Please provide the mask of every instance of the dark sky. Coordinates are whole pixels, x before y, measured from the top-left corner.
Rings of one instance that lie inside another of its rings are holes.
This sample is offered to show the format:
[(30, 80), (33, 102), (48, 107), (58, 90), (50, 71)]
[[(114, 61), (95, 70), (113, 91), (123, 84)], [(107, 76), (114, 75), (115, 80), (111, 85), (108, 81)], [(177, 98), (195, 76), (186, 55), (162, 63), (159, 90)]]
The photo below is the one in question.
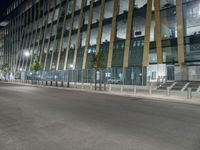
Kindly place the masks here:
[(0, 15), (2, 12), (8, 5), (12, 0), (0, 0)]

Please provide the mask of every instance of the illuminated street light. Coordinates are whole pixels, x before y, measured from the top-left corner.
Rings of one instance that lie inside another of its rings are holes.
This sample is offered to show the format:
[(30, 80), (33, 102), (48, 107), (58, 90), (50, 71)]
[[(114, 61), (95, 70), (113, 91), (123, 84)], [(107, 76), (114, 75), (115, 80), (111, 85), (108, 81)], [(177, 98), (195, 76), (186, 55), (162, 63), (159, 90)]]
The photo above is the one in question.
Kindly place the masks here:
[(73, 68), (74, 65), (72, 64), (70, 64), (70, 68)]
[(25, 51), (24, 54), (26, 57), (29, 57), (30, 55), (29, 51)]

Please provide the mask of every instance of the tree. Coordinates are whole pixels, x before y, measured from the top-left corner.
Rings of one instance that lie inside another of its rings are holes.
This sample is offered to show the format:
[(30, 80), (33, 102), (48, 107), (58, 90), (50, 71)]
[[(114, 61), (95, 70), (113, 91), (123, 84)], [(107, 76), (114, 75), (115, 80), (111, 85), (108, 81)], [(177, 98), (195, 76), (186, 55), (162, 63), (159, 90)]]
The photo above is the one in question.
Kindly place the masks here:
[(34, 71), (32, 75), (33, 75), (32, 84), (35, 84), (38, 80), (37, 75), (34, 73), (40, 71), (42, 68), (41, 64), (38, 57), (35, 57), (33, 62), (31, 66), (31, 70)]
[(1, 70), (3, 77), (4, 75), (5, 81), (7, 77), (7, 76), (11, 69), (10, 68), (8, 64), (7, 63), (3, 64), (0, 68), (0, 72)]
[(7, 64), (3, 64), (0, 68), (1, 71), (5, 73), (8, 73), (10, 70), (10, 68), (8, 64), (6, 63)]
[(41, 64), (38, 57), (35, 57), (35, 58), (31, 66), (31, 70), (36, 72), (41, 70), (42, 68)]
[[(92, 61), (93, 68), (95, 69), (95, 77), (94, 75), (95, 81), (95, 91), (97, 88), (97, 74), (98, 70), (99, 70), (103, 69), (104, 65), (104, 59), (103, 54), (101, 51), (96, 54), (94, 54)], [(99, 85), (100, 91), (101, 89), (101, 81), (102, 83), (101, 78), (101, 72), (99, 72), (100, 76)]]
[(100, 50), (100, 52), (97, 53), (99, 54), (94, 55), (96, 54), (94, 54), (92, 62), (93, 66), (94, 69), (97, 70), (102, 69), (104, 66), (104, 59), (103, 54)]

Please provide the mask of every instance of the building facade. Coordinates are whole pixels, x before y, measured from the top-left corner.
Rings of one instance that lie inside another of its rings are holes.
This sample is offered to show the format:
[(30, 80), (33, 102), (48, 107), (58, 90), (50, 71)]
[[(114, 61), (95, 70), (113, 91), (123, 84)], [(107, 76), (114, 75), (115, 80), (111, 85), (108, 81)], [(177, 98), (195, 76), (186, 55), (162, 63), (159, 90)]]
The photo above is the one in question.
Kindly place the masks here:
[(137, 84), (143, 84), (148, 81), (169, 80), (200, 80), (200, 20), (200, 0), (14, 0), (4, 12), (1, 16), (0, 25), (0, 65), (9, 64), (12, 73), (30, 71), (33, 60), (36, 56), (41, 63), (43, 71), (74, 70), (87, 70), (92, 69), (92, 59), (95, 54), (102, 52), (104, 59), (104, 68), (108, 71), (107, 75), (110, 79), (114, 75), (120, 79), (125, 77), (128, 85), (131, 81)]

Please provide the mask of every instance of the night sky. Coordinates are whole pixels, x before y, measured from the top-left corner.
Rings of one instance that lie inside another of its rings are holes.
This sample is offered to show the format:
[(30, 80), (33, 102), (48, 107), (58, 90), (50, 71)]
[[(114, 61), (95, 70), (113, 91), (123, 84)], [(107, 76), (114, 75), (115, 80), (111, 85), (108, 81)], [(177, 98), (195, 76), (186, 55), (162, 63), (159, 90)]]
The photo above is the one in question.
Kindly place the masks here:
[(1, 14), (3, 10), (7, 7), (12, 0), (0, 0), (0, 14)]

